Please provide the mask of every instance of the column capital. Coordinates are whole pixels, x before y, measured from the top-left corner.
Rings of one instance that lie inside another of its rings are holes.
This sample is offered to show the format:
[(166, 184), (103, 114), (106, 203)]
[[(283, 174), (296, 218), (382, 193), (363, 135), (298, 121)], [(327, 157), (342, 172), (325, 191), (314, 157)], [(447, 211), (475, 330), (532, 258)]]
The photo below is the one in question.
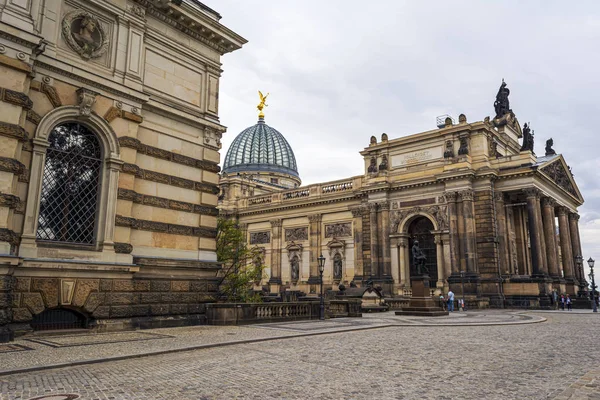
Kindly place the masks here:
[(351, 214), (352, 212), (353, 217), (357, 218), (362, 216), (363, 212), (362, 208), (359, 206), (351, 208), (350, 207)]
[(536, 188), (526, 188), (521, 190), (525, 193), (525, 194), (528, 199), (531, 198), (539, 198), (541, 194), (540, 190)]
[(555, 207), (557, 203), (556, 202), (553, 198), (548, 197), (544, 197), (541, 199), (541, 203), (542, 207), (548, 207), (553, 208)]
[(309, 215), (308, 218), (311, 223), (317, 223), (321, 222), (322, 218), (322, 214), (311, 214), (313, 215)]
[(504, 202), (505, 200), (504, 192), (496, 191), (494, 193), (494, 200), (498, 202)]
[(580, 215), (576, 213), (569, 213), (569, 219), (574, 221), (578, 221), (580, 219)]
[(281, 227), (282, 225), (282, 219), (274, 219), (269, 221), (272, 227)]
[(399, 238), (398, 241), (399, 246), (405, 248), (408, 246), (408, 239), (403, 237), (401, 238)]
[(389, 202), (382, 202), (378, 203), (380, 210), (385, 211), (389, 211), (390, 207), (390, 206)]
[(473, 190), (469, 189), (461, 191), (458, 194), (461, 200), (466, 201), (472, 201), (474, 196), (474, 194)]
[(561, 206), (559, 207), (558, 208), (558, 215), (561, 216), (567, 216), (569, 212), (569, 209), (567, 207)]
[(376, 212), (378, 207), (378, 203), (374, 202), (370, 202), (372, 203), (368, 203), (368, 207), (370, 212)]
[(445, 197), (446, 202), (455, 202), (457, 199), (457, 193), (455, 192), (445, 192), (443, 195), (444, 199)]

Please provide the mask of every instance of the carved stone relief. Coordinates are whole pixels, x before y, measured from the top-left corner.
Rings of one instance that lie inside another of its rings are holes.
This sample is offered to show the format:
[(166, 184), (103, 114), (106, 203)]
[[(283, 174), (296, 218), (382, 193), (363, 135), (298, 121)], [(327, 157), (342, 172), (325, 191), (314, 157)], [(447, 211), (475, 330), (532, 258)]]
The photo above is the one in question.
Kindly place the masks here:
[(335, 223), (337, 224), (325, 225), (325, 238), (334, 237), (341, 237), (352, 236), (352, 227), (351, 223)]
[(393, 211), (390, 214), (390, 223), (392, 228), (392, 232), (398, 232), (399, 224), (408, 216), (412, 214), (420, 214), (429, 215), (434, 220), (435, 220), (440, 230), (448, 230), (448, 220), (447, 205), (434, 205), (436, 206), (416, 207), (408, 209)]
[(270, 243), (270, 232), (266, 231), (264, 232), (254, 232), (250, 233), (250, 244), (265, 244)]
[(299, 227), (297, 228), (286, 228), (285, 231), (285, 241), (293, 241), (308, 240), (308, 227)]
[(99, 21), (95, 16), (88, 12), (83, 10), (74, 10), (65, 15), (62, 22), (62, 33), (68, 45), (84, 59), (97, 58), (102, 56), (108, 50), (109, 42), (107, 34)]
[(577, 196), (576, 191), (569, 177), (567, 172), (560, 161), (556, 161), (545, 167), (540, 170), (544, 173), (551, 179), (560, 187), (566, 191), (574, 196)]

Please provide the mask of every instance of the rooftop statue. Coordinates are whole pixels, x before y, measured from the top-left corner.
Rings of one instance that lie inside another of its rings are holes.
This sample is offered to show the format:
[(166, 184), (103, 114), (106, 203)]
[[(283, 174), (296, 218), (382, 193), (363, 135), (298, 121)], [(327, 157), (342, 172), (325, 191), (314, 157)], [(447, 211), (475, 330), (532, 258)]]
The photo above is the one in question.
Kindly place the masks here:
[(496, 114), (496, 119), (502, 118), (505, 114), (513, 112), (510, 108), (509, 101), (508, 97), (510, 93), (510, 91), (507, 86), (503, 78), (502, 83), (496, 96), (496, 101), (494, 102), (494, 106)]
[(529, 151), (534, 152), (533, 147), (534, 149), (534, 131), (531, 131), (530, 126), (530, 124), (526, 123), (525, 123), (523, 127), (523, 143), (521, 148), (520, 151)]
[(263, 95), (261, 91), (258, 91), (259, 96), (260, 98), (260, 102), (257, 106), (257, 108), (259, 111), (259, 118), (264, 118), (263, 108), (268, 105), (266, 104), (266, 100), (270, 93), (268, 93), (265, 95)]
[(546, 141), (545, 154), (547, 156), (556, 154), (555, 150), (552, 148), (553, 144), (553, 139), (551, 138)]

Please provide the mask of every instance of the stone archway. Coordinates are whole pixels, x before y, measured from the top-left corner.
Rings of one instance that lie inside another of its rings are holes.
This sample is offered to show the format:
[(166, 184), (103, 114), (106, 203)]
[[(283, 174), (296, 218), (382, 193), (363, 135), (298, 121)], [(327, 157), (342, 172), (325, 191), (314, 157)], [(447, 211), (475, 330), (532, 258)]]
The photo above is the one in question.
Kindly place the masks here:
[(415, 241), (418, 240), (419, 246), (427, 258), (426, 265), (429, 271), (430, 281), (430, 286), (435, 288), (438, 279), (437, 256), (437, 251), (434, 234), (431, 232), (435, 230), (433, 222), (428, 218), (419, 214), (411, 220), (408, 224), (407, 232), (409, 236), (408, 244), (410, 272), (411, 277), (416, 275), (416, 268), (413, 261), (412, 252), (412, 247)]

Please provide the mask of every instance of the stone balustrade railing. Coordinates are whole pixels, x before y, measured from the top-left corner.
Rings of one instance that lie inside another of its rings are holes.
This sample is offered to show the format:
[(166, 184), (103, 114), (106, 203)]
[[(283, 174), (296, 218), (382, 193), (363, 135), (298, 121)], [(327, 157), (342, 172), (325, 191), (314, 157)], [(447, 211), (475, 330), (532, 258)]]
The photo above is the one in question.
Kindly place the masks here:
[(328, 182), (323, 184), (311, 185), (304, 187), (286, 190), (265, 195), (266, 194), (240, 199), (239, 207), (245, 207), (260, 206), (266, 204), (275, 204), (308, 198), (316, 200), (322, 197), (328, 196), (345, 195), (345, 191), (349, 193), (362, 187), (363, 176), (359, 176), (348, 180)]

